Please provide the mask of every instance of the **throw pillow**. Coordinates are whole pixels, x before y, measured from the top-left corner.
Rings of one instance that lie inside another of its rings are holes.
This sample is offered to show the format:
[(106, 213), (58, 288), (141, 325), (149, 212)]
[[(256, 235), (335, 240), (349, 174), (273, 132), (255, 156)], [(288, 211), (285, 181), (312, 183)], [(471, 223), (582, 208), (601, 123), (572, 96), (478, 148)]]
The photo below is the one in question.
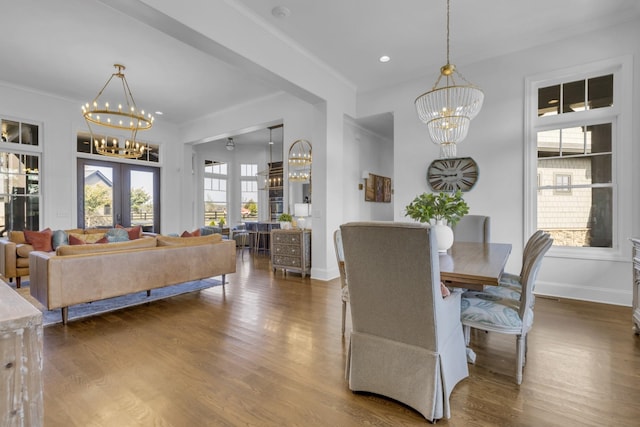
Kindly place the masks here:
[(113, 228), (108, 230), (105, 234), (105, 238), (106, 238), (108, 242), (120, 242), (124, 241), (135, 240), (136, 239), (130, 239), (130, 233), (126, 229), (122, 228)]
[(110, 242), (109, 238), (105, 235), (105, 236), (95, 242), (96, 244), (109, 243), (111, 243)]
[(442, 297), (445, 298), (449, 296), (450, 295), (450, 291), (441, 281), (440, 285)]
[(53, 251), (52, 244), (52, 231), (48, 228), (41, 231), (36, 231), (24, 230), (25, 238), (27, 243), (33, 246), (34, 250), (39, 251), (49, 252)]
[(117, 223), (116, 228), (121, 229), (123, 229), (127, 231), (129, 235), (129, 240), (134, 240), (142, 237), (142, 228), (140, 225), (132, 227), (127, 228)]
[(53, 250), (56, 250), (58, 246), (64, 245), (68, 245), (69, 243), (68, 237), (67, 233), (63, 230), (55, 230), (52, 235), (52, 246)]
[(192, 232), (184, 231), (181, 235), (181, 237), (196, 237), (201, 236), (200, 229), (197, 229)]
[(69, 234), (68, 241), (69, 241), (69, 245), (83, 245), (87, 243), (83, 240), (77, 237), (73, 234)]

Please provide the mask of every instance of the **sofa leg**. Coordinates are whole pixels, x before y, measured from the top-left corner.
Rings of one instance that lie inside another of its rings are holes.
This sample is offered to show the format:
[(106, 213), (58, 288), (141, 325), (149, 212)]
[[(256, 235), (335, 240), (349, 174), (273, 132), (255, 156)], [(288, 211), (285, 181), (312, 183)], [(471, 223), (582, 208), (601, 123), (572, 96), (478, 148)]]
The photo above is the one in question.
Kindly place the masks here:
[(226, 275), (224, 273), (222, 276), (222, 282), (223, 292), (225, 292)]
[(62, 307), (61, 311), (62, 315), (62, 321), (63, 325), (66, 325), (68, 322), (68, 307)]
[(16, 288), (20, 288), (21, 286), (21, 277), (19, 276), (17, 277), (16, 278)]
[(151, 295), (151, 290), (147, 290), (146, 293), (147, 293), (147, 297), (150, 297)]

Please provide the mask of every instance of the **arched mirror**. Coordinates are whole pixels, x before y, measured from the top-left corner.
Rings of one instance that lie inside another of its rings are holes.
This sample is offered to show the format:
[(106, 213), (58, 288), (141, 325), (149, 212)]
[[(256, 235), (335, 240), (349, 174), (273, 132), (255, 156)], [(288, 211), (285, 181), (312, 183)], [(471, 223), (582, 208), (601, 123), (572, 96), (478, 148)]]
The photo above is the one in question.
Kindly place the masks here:
[(301, 139), (294, 142), (289, 149), (288, 158), (289, 203), (290, 211), (296, 219), (299, 228), (311, 228), (311, 210), (312, 150), (311, 142)]

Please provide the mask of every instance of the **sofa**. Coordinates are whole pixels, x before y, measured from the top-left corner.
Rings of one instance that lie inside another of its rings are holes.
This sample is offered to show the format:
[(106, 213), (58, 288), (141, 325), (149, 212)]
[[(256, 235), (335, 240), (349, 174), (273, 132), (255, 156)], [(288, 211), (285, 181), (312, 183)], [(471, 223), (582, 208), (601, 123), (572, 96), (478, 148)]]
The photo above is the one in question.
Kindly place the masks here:
[[(41, 232), (19, 231), (9, 231), (7, 239), (0, 239), (0, 274), (9, 281), (16, 279), (16, 287), (21, 288), (21, 278), (29, 275), (29, 254), (36, 249), (48, 251), (55, 250), (57, 246), (53, 236), (60, 231), (53, 232), (47, 228)], [(73, 229), (61, 231), (67, 236), (73, 235), (87, 243), (94, 243), (103, 237), (109, 229)], [(51, 235), (50, 246), (38, 247), (44, 243), (36, 238), (48, 231)], [(134, 227), (126, 230), (131, 230), (133, 235), (136, 231), (142, 236), (141, 228)], [(31, 241), (27, 236), (36, 236), (35, 240)]]
[(198, 280), (221, 275), (224, 287), (225, 275), (236, 272), (236, 250), (234, 241), (222, 240), (221, 235), (214, 235), (198, 237), (177, 237), (161, 236), (145, 237), (134, 240), (101, 244), (73, 245), (61, 245), (53, 252), (33, 251), (29, 254), (30, 294), (49, 310), (62, 308), (62, 323), (67, 324), (69, 306), (144, 291), (150, 292), (154, 289), (194, 280)]

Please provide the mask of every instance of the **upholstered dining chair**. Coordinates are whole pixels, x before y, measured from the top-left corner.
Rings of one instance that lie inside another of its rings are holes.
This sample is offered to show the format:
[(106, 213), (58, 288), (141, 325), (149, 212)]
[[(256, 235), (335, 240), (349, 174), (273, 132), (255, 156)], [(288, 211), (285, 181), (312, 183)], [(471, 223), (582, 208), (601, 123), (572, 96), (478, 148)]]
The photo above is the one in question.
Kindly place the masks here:
[(345, 329), (347, 306), (349, 302), (349, 292), (347, 284), (346, 272), (345, 268), (343, 247), (341, 234), (341, 230), (337, 229), (334, 233), (334, 247), (340, 275), (341, 283), (342, 316), (342, 336), (345, 332)]
[(460, 293), (456, 292), (445, 298), (441, 295), (439, 259), (435, 236), (429, 227), (421, 224), (386, 222), (356, 222), (340, 225), (349, 293), (352, 326), (345, 374), (352, 391), (370, 392), (392, 398), (415, 409), (432, 422), (443, 417), (450, 418), (451, 412), (449, 397), (457, 383), (468, 376), (466, 351), (460, 317)]
[[(533, 250), (537, 243), (543, 240), (547, 240), (551, 238), (549, 234), (541, 230), (538, 230), (532, 234), (525, 245), (523, 251), (521, 271), (517, 274), (505, 272), (501, 275), (499, 282), (499, 286), (491, 286), (486, 288), (485, 291), (497, 296), (519, 300), (522, 292), (522, 287), (521, 283), (527, 261), (534, 255)], [(536, 297), (532, 295), (531, 302), (532, 306)]]
[(490, 242), (490, 216), (474, 215), (464, 215), (453, 228), (454, 235), (454, 241), (488, 243)]
[(553, 243), (553, 239), (549, 237), (537, 241), (531, 249), (531, 256), (527, 258), (521, 280), (522, 290), (519, 300), (508, 298), (504, 298), (485, 292), (468, 291), (463, 294), (461, 308), (461, 320), (464, 327), (465, 342), (468, 346), (470, 339), (470, 328), (507, 334), (516, 335), (516, 383), (521, 385), (527, 346), (527, 335), (533, 324), (533, 305), (531, 301), (534, 284), (544, 256)]

